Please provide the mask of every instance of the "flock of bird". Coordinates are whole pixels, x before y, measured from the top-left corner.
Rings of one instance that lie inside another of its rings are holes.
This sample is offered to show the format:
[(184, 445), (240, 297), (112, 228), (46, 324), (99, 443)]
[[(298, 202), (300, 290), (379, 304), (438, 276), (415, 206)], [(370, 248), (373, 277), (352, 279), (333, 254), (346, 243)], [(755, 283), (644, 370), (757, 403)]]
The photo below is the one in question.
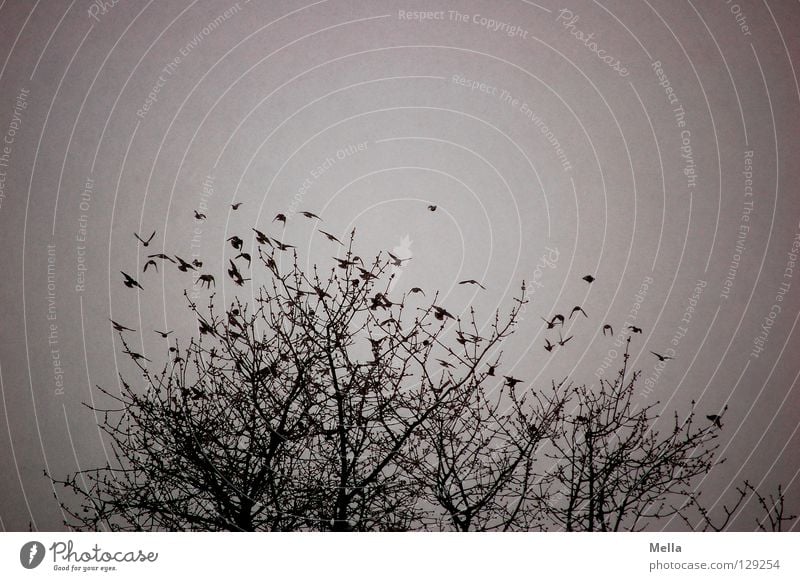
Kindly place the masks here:
[[(548, 331), (558, 328), (558, 341), (545, 337), (544, 349), (551, 354), (556, 347), (564, 347), (574, 336), (563, 337), (562, 330), (565, 322), (580, 314), (589, 319), (588, 315), (580, 305), (575, 305), (567, 317), (557, 313), (549, 319), (542, 318)], [(236, 285), (241, 286), (251, 279), (244, 277), (236, 261), (243, 260), (250, 269), (252, 256), (244, 250), (244, 240), (234, 235), (226, 240), (238, 254), (228, 262), (227, 274)], [(196, 271), (203, 266), (202, 260), (194, 259), (189, 263), (177, 255), (172, 256), (162, 253), (148, 254), (142, 271), (143, 275), (151, 266), (158, 272), (158, 261), (173, 263), (180, 272)], [(360, 271), (359, 278), (365, 282), (376, 278), (375, 274), (365, 269), (358, 256), (348, 259), (333, 257), (339, 268), (346, 269), (354, 266)], [(286, 251), (297, 247), (269, 236), (255, 228), (251, 228), (260, 247), (265, 244), (278, 251)], [(370, 299), (369, 309), (388, 308), (395, 304), (380, 292)], [(456, 340), (462, 345), (481, 341), (482, 337), (458, 331)], [(124, 271), (120, 271), (123, 277), (123, 284), (128, 288), (144, 289), (138, 280)], [(433, 314), (436, 320), (455, 319), (444, 307), (432, 305)], [(217, 286), (214, 276), (208, 273), (198, 274), (197, 279), (202, 287)], [(144, 248), (148, 247), (157, 234), (155, 230), (145, 238), (138, 233), (133, 235)], [(400, 267), (411, 258), (400, 258), (387, 251), (390, 265)], [(341, 240), (329, 232), (316, 228), (328, 241), (344, 246)], [(524, 380), (509, 376), (503, 376), (505, 386), (513, 388)], [(473, 279), (460, 280), (458, 285), (474, 285), (486, 291), (485, 287), (480, 281)], [(311, 220), (324, 221), (321, 217), (311, 211), (300, 211), (300, 215)], [(133, 332), (133, 329), (111, 320), (114, 329), (118, 332)], [(606, 323), (602, 327), (603, 336), (615, 336), (612, 324)], [(271, 220), (286, 226), (287, 214), (279, 213)], [(705, 416), (718, 427), (722, 427), (720, 415), (713, 414)], [(126, 349), (127, 354), (135, 360), (149, 360), (141, 354)], [(314, 292), (322, 299), (331, 296), (320, 288), (314, 286)], [(627, 329), (633, 334), (643, 334), (642, 328), (628, 324)], [(661, 363), (674, 358), (650, 351)], [(207, 219), (206, 214), (193, 210), (194, 218), (199, 221)], [(443, 359), (436, 359), (443, 368), (453, 368), (453, 364)], [(414, 286), (407, 292), (425, 295), (424, 289)], [(596, 279), (593, 275), (588, 274), (581, 279), (591, 285)], [(154, 331), (165, 340), (173, 331)], [(267, 258), (267, 266), (274, 271), (276, 266), (273, 258)], [(242, 201), (229, 205), (234, 212), (241, 207)], [(494, 376), (496, 367), (490, 364), (487, 375)], [(431, 212), (437, 211), (437, 206), (431, 204), (426, 207)], [(313, 293), (290, 288), (300, 295)], [(199, 329), (205, 333), (211, 329)]]

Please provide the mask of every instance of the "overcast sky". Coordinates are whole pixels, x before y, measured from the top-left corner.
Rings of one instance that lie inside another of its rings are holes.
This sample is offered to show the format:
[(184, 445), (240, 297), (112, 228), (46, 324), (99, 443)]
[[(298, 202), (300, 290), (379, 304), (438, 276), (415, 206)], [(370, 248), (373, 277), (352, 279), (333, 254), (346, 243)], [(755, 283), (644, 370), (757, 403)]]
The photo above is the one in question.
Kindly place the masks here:
[[(60, 530), (62, 517), (43, 469), (58, 475), (106, 462), (95, 416), (84, 405), (100, 395), (95, 385), (116, 389), (118, 372), (131, 374), (109, 317), (138, 330), (133, 343), (158, 360), (166, 347), (153, 328), (192, 333), (182, 294), (192, 278), (171, 269), (141, 273), (149, 251), (202, 258), (225, 302), (237, 291), (225, 277), (226, 238), (237, 233), (251, 246), (253, 226), (297, 244), (303, 261), (328, 265), (335, 250), (297, 210), (321, 214), (324, 229), (342, 238), (356, 227), (358, 252), (369, 257), (384, 249), (411, 258), (398, 273), (397, 291), (415, 286), (441, 291), (441, 301), (452, 313), (473, 306), (485, 317), (507, 307), (524, 279), (534, 298), (506, 352), (506, 370), (533, 387), (567, 376), (590, 385), (617, 371), (627, 324), (637, 326), (632, 364), (642, 372), (638, 402), (686, 412), (692, 398), (704, 414), (728, 407), (720, 452), (730, 460), (702, 483), (708, 501), (726, 501), (744, 477), (766, 490), (783, 482), (791, 507), (800, 508), (800, 411), (799, 360), (800, 268), (792, 261), (800, 243), (798, 37), (800, 9), (796, 3), (622, 2), (449, 2), (134, 2), (106, 3), (6, 1), (0, 10), (0, 238), (0, 530)], [(573, 319), (563, 331), (575, 337), (566, 348), (546, 353), (542, 319), (582, 304), (589, 317)], [(123, 287), (121, 270), (137, 276), (145, 291)], [(272, 219), (279, 211), (290, 216), (284, 232)], [(481, 281), (488, 290), (456, 283), (469, 277)], [(146, 249), (133, 238), (157, 231)], [(650, 350), (675, 357), (661, 366)], [(616, 337), (602, 335), (604, 323), (612, 324)], [(209, 217), (200, 223), (192, 217), (197, 208)]]

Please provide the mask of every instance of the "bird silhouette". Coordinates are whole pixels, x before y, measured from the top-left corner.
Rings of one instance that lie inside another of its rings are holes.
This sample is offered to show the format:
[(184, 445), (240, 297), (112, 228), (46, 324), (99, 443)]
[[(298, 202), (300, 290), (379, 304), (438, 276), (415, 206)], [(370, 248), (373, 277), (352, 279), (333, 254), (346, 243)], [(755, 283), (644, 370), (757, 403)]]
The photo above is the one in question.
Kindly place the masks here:
[(112, 326), (116, 331), (121, 333), (125, 331), (134, 332), (135, 332), (135, 329), (130, 328), (123, 325), (111, 319), (108, 320), (112, 322)]
[(410, 293), (426, 295), (423, 289), (419, 287), (412, 287), (409, 291)]
[(461, 281), (457, 284), (462, 285), (469, 284), (476, 285), (483, 289), (483, 291), (487, 289), (479, 282), (473, 279), (468, 279), (466, 280)]
[(544, 319), (543, 317), (539, 317), (546, 323), (547, 329), (552, 329), (555, 327), (555, 323), (551, 320)]
[(154, 259), (150, 259), (144, 263), (143, 273), (146, 272), (149, 266), (153, 266), (155, 268), (156, 272), (158, 272), (158, 268), (157, 264)]
[(556, 320), (557, 321), (563, 326), (565, 321), (564, 316), (560, 314), (555, 314), (552, 318), (550, 322), (554, 324)]
[(131, 288), (137, 287), (142, 290), (144, 290), (142, 286), (132, 277), (128, 274), (122, 271), (120, 271), (124, 278), (123, 282), (126, 287)]
[(240, 252), (234, 259), (242, 258), (246, 260), (249, 268), (251, 267), (251, 264), (252, 258), (250, 254), (245, 252)]
[(179, 271), (186, 272), (190, 270), (196, 270), (193, 265), (185, 261), (176, 255), (175, 258), (178, 262), (178, 266), (177, 267)]
[(361, 267), (357, 267), (360, 272), (359, 276), (362, 280), (367, 281), (371, 280), (379, 278), (378, 277), (378, 276), (367, 270)]
[(147, 358), (141, 354), (134, 352), (127, 348), (124, 352), (131, 357), (134, 361), (142, 360), (150, 362), (151, 360)]
[(561, 346), (565, 346), (566, 343), (574, 337), (572, 336), (567, 337), (569, 338), (564, 339), (559, 332), (560, 341), (559, 339), (558, 345)]
[(152, 259), (159, 258), (157, 259), (167, 260), (174, 263), (176, 262), (169, 256), (165, 254), (161, 253), (155, 253), (157, 254), (148, 255), (148, 258)]
[(204, 220), (207, 218), (206, 214), (198, 212), (197, 210), (194, 210), (194, 218), (197, 220)]
[(235, 235), (227, 239), (231, 244), (232, 247), (237, 250), (241, 250), (243, 246), (243, 240), (239, 237)]
[(446, 309), (433, 305), (432, 307), (434, 310), (434, 315), (437, 320), (443, 320), (447, 317), (453, 319), (453, 315), (449, 313)]
[(569, 316), (570, 320), (576, 313), (580, 313), (584, 315), (584, 316), (588, 318), (588, 316), (583, 309), (579, 306), (574, 306)]
[(272, 246), (269, 237), (262, 232), (252, 227), (253, 232), (256, 234), (256, 239), (259, 245), (267, 244)]
[(613, 333), (614, 334), (612, 326), (609, 324), (605, 324), (604, 326), (603, 324), (602, 331), (604, 336), (606, 335), (606, 331), (610, 332), (610, 333), (613, 337)]
[(279, 213), (274, 217), (273, 222), (278, 221), (282, 222), (285, 226), (287, 220), (286, 216), (282, 213)]
[(296, 248), (296, 246), (288, 244), (282, 243), (282, 242), (274, 238), (272, 239), (275, 244), (275, 248), (276, 248), (281, 251), (285, 251), (291, 248)]
[(230, 205), (233, 211), (235, 211), (237, 210), (242, 206), (243, 202), (238, 202)]
[(437, 210), (437, 206), (435, 205), (428, 205), (427, 208), (429, 211), (434, 212)]
[(163, 331), (154, 330), (154, 332), (161, 336), (162, 338), (166, 339), (172, 332), (173, 334), (173, 330)]
[(674, 359), (673, 357), (662, 355), (658, 353), (651, 351), (649, 352), (658, 358), (660, 362), (665, 362), (663, 361)]
[(343, 270), (347, 270), (348, 268), (357, 264), (357, 262), (353, 260), (344, 259), (336, 257), (331, 257), (338, 263), (338, 267)]
[(201, 283), (201, 287), (205, 285), (206, 288), (210, 288), (212, 284), (215, 286), (215, 280), (213, 275), (209, 274), (203, 274), (198, 277), (198, 279)]
[(231, 279), (239, 286), (243, 286), (244, 281), (250, 279), (244, 279), (241, 274), (233, 260), (229, 260), (230, 266), (227, 272)]
[(630, 325), (629, 324), (628, 329), (630, 329), (632, 333), (635, 333), (642, 334), (642, 328), (636, 326)]
[(196, 258), (192, 260), (191, 264), (197, 268), (201, 268), (203, 266), (203, 262)]
[(325, 236), (329, 241), (336, 242), (341, 245), (343, 245), (343, 244), (338, 238), (331, 234), (319, 228), (319, 232)]
[(504, 376), (505, 381), (505, 385), (511, 388), (514, 388), (516, 384), (521, 383), (523, 380), (515, 378), (512, 376)]
[(140, 242), (142, 243), (142, 246), (147, 247), (154, 237), (156, 233), (155, 229), (152, 233), (146, 240), (142, 238), (136, 233), (134, 233), (135, 238)]
[(721, 416), (716, 414), (711, 414), (706, 416), (708, 420), (712, 421), (717, 427), (721, 429), (722, 427), (721, 420)]
[(411, 259), (411, 257), (405, 258), (399, 258), (390, 252), (386, 251), (391, 260), (392, 265), (397, 267), (401, 267), (403, 262), (407, 261)]
[(449, 368), (454, 368), (455, 366), (447, 361), (441, 359), (437, 359), (437, 361), (442, 367)]
[(590, 284), (596, 280), (595, 277), (589, 274), (581, 278), (583, 280)]
[(551, 352), (555, 346), (555, 345), (550, 343), (549, 339), (545, 338), (545, 343), (544, 347), (546, 351)]
[(301, 211), (300, 214), (307, 218), (312, 219), (322, 220), (319, 216), (311, 212), (305, 211)]
[(494, 365), (489, 365), (489, 370), (488, 368), (487, 375), (490, 376), (495, 376), (496, 366)]

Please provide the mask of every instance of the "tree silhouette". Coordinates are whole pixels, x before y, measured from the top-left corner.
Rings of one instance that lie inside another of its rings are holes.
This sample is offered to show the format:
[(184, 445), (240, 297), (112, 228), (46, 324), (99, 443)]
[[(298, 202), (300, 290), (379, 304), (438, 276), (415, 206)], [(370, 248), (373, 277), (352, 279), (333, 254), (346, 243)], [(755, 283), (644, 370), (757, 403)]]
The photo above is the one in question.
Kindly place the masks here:
[[(693, 410), (663, 435), (654, 429), (655, 404), (636, 410), (632, 398), (638, 373), (628, 374), (628, 348), (618, 378), (595, 389), (563, 380), (544, 390), (522, 389), (524, 382), (502, 374), (502, 345), (514, 332), (526, 300), (524, 283), (506, 313), (498, 311), (483, 325), (472, 308), (459, 317), (448, 312), (435, 293), (430, 301), (415, 287), (404, 295), (392, 291), (394, 257), (380, 254), (369, 265), (353, 253), (353, 238), (333, 267), (321, 274), (316, 266), (304, 271), (288, 244), (273, 244), (259, 232), (258, 259), (270, 281), (255, 290), (251, 304), (237, 298), (220, 310), (215, 293), (202, 308), (185, 293), (189, 310), (197, 320), (197, 335), (184, 344), (173, 338), (163, 367), (153, 372), (147, 359), (131, 350), (123, 328), (117, 330), (123, 347), (144, 380), (133, 383), (121, 375), (119, 393), (99, 388), (114, 404), (109, 408), (93, 407), (114, 450), (110, 463), (54, 480), (76, 494), (79, 502), (61, 501), (69, 527), (82, 530), (182, 531), (563, 530), (639, 530), (674, 515), (693, 528), (724, 528), (745, 497), (756, 495), (773, 529), (794, 517), (784, 515), (782, 491), (768, 501), (747, 482), (726, 521), (717, 524), (702, 506), (692, 484), (713, 466), (719, 423), (695, 426)], [(239, 287), (246, 281), (232, 260), (228, 274)]]

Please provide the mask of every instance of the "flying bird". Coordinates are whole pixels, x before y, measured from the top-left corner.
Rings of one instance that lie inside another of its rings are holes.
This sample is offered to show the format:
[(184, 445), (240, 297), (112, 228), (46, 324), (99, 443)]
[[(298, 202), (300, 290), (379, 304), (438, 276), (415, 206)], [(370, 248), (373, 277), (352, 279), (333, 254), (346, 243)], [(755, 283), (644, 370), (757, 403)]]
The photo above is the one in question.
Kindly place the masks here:
[(435, 205), (428, 205), (427, 208), (429, 211), (434, 212), (437, 210), (437, 206)]
[(596, 280), (595, 277), (589, 274), (581, 278), (583, 280), (590, 284)]
[(239, 237), (235, 235), (227, 239), (231, 244), (232, 247), (237, 250), (241, 250), (243, 246), (243, 240)]
[(487, 289), (479, 282), (473, 279), (468, 279), (466, 280), (461, 281), (457, 284), (461, 285), (468, 284), (476, 285), (483, 289), (483, 291)]
[(711, 414), (706, 416), (708, 420), (712, 421), (717, 427), (721, 429), (722, 427), (721, 420), (721, 416), (716, 414)]
[(442, 367), (449, 368), (455, 368), (453, 367), (455, 366), (447, 361), (441, 359), (437, 359), (437, 363), (438, 361)]
[(319, 229), (319, 232), (322, 234), (330, 241), (339, 243), (340, 245), (344, 245), (343, 244), (338, 238), (331, 234), (323, 230)]
[(244, 279), (235, 263), (229, 259), (230, 267), (227, 272), (230, 277), (238, 286), (242, 286), (244, 281), (250, 279)]
[(248, 264), (248, 269), (249, 267), (250, 269), (251, 265), (252, 258), (250, 254), (245, 252), (240, 252), (240, 254), (235, 257), (235, 259), (242, 258), (246, 260)]
[(545, 343), (544, 347), (546, 351), (551, 352), (555, 346), (556, 345), (551, 344), (549, 340), (550, 339), (545, 338)]
[(165, 339), (172, 333), (173, 333), (173, 330), (166, 331), (162, 331), (154, 330), (154, 332), (161, 336), (161, 337)]
[(609, 324), (605, 324), (602, 328), (603, 335), (605, 336), (607, 330), (613, 337), (614, 332), (612, 326)]
[(417, 294), (418, 293), (423, 295), (424, 297), (425, 293), (424, 290), (422, 288), (418, 287), (413, 287), (408, 291), (411, 293)]
[(386, 251), (391, 260), (393, 266), (400, 267), (401, 267), (403, 262), (411, 259), (411, 257), (405, 258), (399, 258), (390, 252)]
[(552, 329), (555, 327), (555, 323), (551, 320), (544, 319), (543, 317), (539, 317), (546, 323), (547, 327), (547, 329)]
[(521, 383), (523, 380), (515, 378), (512, 376), (504, 376), (505, 381), (505, 385), (511, 388), (514, 388), (516, 384)]
[(558, 345), (561, 346), (565, 346), (566, 343), (574, 337), (572, 336), (567, 337), (569, 338), (564, 339), (559, 332), (560, 341), (559, 339)]
[(196, 258), (194, 259), (193, 259), (191, 264), (195, 266), (196, 268), (200, 268), (203, 266), (203, 262)]
[(140, 237), (137, 233), (134, 233), (134, 237), (140, 242), (141, 242), (144, 247), (147, 247), (154, 237), (156, 233), (155, 229), (150, 236), (145, 240)]
[(265, 234), (254, 228), (252, 228), (253, 232), (256, 234), (256, 238), (257, 242), (261, 245), (266, 244), (272, 245), (269, 238)]
[(349, 260), (336, 257), (332, 257), (338, 264), (339, 269), (347, 270), (351, 266), (355, 266), (358, 262), (354, 260)]
[(490, 376), (495, 376), (496, 365), (489, 365), (489, 370), (488, 368), (487, 375)]
[(142, 286), (132, 277), (126, 273), (122, 271), (120, 271), (124, 278), (124, 285), (129, 288), (137, 287), (142, 290), (144, 290)]
[(154, 259), (150, 259), (144, 264), (143, 273), (146, 272), (149, 266), (153, 266), (155, 268), (156, 272), (158, 272), (158, 268), (157, 264)]
[(322, 220), (320, 217), (315, 214), (311, 212), (305, 211), (301, 211), (300, 214), (307, 218), (312, 219)]
[(282, 213), (279, 213), (274, 217), (273, 222), (278, 221), (282, 222), (285, 226), (287, 220), (286, 216)]
[(673, 357), (662, 355), (658, 353), (651, 351), (649, 352), (658, 358), (660, 362), (665, 362), (663, 361), (674, 359)]
[(633, 325), (629, 325), (628, 328), (629, 329), (634, 333), (642, 334), (642, 329), (639, 327)]
[(126, 331), (135, 332), (135, 329), (130, 328), (122, 325), (111, 319), (108, 320), (112, 322), (112, 324), (113, 328), (118, 332), (122, 333), (122, 332)]
[(150, 362), (151, 360), (147, 358), (141, 354), (126, 349), (125, 353), (130, 356), (133, 360), (137, 361), (141, 359), (142, 360)]
[(586, 317), (588, 318), (588, 314), (587, 316), (585, 312), (580, 306), (575, 306), (572, 310), (569, 317), (570, 319), (577, 313), (581, 313)]
[(288, 244), (282, 243), (282, 242), (274, 238), (272, 239), (275, 244), (275, 248), (276, 248), (281, 251), (285, 251), (291, 248), (296, 248), (296, 246)]
[(208, 217), (203, 213), (201, 213), (196, 210), (194, 210), (194, 218), (197, 220), (204, 220)]
[(432, 307), (434, 310), (434, 315), (437, 320), (444, 320), (445, 317), (454, 318), (452, 314), (451, 314), (446, 310), (444, 308), (433, 305)]
[(552, 318), (550, 322), (554, 324), (556, 320), (557, 321), (563, 326), (565, 321), (564, 316), (560, 314), (555, 314)]
[(176, 255), (175, 258), (179, 263), (177, 268), (183, 272), (187, 272), (190, 270), (196, 270), (193, 265), (185, 261)]
[(233, 211), (235, 211), (239, 209), (243, 203), (244, 202), (238, 202), (230, 205)]
[(210, 288), (212, 284), (215, 286), (215, 280), (213, 275), (209, 274), (203, 274), (198, 277), (198, 279), (201, 283), (201, 287), (205, 285), (206, 288)]
[(152, 259), (156, 258), (169, 261), (175, 263), (175, 261), (169, 256), (165, 254), (161, 253), (157, 253), (157, 254), (148, 255), (148, 258)]

